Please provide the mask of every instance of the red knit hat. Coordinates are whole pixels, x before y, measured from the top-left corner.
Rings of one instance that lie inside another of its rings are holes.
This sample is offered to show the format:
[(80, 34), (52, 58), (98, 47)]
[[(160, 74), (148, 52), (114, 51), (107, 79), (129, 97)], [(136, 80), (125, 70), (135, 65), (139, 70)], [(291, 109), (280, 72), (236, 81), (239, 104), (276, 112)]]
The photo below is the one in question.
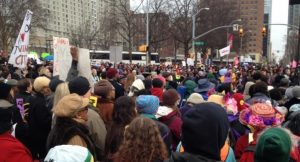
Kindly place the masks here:
[(240, 93), (235, 93), (233, 96), (234, 99), (236, 100), (238, 109), (239, 112), (245, 109), (246, 107), (245, 101), (244, 100), (244, 96)]
[(115, 77), (118, 72), (115, 68), (110, 68), (109, 70), (108, 68), (107, 74), (106, 74), (108, 79), (111, 79)]

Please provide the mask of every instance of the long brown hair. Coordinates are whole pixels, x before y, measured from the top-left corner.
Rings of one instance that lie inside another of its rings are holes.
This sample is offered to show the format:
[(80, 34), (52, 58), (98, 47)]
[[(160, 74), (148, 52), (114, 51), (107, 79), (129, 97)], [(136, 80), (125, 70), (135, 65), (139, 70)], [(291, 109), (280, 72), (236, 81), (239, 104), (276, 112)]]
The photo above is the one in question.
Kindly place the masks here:
[(130, 73), (129, 75), (128, 73), (126, 80), (124, 88), (127, 93), (129, 91), (129, 87), (131, 86), (135, 79), (135, 78), (134, 74)]
[(120, 161), (125, 162), (151, 162), (155, 160), (162, 160), (162, 161), (167, 159), (167, 150), (159, 131), (157, 126), (155, 122), (150, 119), (142, 117), (137, 117), (139, 118), (134, 119), (125, 130), (124, 139), (122, 144), (117, 154), (119, 157)]

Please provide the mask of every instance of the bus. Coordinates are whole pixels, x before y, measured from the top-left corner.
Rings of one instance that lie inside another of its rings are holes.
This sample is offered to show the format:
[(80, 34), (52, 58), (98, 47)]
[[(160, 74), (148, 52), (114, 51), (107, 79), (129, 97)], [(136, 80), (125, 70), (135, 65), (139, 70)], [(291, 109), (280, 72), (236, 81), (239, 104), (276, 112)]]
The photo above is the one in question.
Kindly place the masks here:
[[(100, 63), (111, 62), (110, 57), (110, 51), (98, 51), (90, 50), (90, 53), (91, 65), (96, 66), (102, 65)], [(132, 64), (146, 64), (146, 53), (144, 52), (132, 52)], [(129, 63), (130, 61), (129, 51), (123, 51), (122, 54), (122, 63)], [(151, 64), (154, 64), (159, 63), (159, 57), (158, 53), (151, 53)]]

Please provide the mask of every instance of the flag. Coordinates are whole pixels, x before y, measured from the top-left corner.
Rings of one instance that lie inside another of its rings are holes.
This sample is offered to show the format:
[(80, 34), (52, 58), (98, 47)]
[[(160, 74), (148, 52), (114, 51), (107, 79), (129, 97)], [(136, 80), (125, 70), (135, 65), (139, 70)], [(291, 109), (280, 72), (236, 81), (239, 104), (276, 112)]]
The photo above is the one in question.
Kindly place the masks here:
[(230, 34), (228, 37), (228, 44), (230, 47), (231, 50), (233, 47), (233, 41), (234, 37), (233, 34)]
[(18, 36), (14, 47), (9, 59), (9, 62), (7, 63), (14, 65), (14, 67), (23, 68), (25, 68), (27, 65), (27, 58), (28, 52), (29, 38), (30, 24), (32, 19), (32, 15), (33, 13), (29, 10), (27, 10), (20, 32)]
[(230, 45), (226, 47), (219, 50), (220, 56), (222, 57), (226, 55), (230, 54)]

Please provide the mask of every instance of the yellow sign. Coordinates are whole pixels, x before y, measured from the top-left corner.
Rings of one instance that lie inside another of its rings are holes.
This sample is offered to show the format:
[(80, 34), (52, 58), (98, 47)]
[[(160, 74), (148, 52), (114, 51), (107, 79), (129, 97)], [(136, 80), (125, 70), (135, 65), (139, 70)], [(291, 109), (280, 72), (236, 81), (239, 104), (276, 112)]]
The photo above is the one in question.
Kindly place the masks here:
[(94, 96), (90, 96), (89, 101), (90, 99), (90, 102), (94, 108), (95, 107), (97, 106), (97, 102), (98, 98)]

